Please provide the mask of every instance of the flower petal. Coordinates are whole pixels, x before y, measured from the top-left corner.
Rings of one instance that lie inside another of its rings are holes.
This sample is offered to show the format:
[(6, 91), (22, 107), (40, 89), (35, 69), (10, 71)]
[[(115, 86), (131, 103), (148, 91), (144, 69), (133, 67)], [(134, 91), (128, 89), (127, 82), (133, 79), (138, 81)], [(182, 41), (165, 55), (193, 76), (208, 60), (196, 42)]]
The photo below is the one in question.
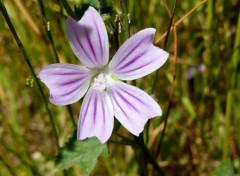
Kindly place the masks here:
[(73, 51), (78, 58), (82, 63), (88, 67), (92, 68), (93, 67), (97, 67), (105, 65), (108, 61), (109, 53), (109, 46), (107, 33), (106, 28), (102, 19), (98, 12), (92, 7), (89, 7), (82, 17), (78, 22), (71, 17), (68, 17), (66, 23), (66, 31), (69, 42)]
[(148, 28), (139, 32), (134, 35), (123, 44), (119, 49), (109, 64), (110, 71), (116, 76), (120, 79), (125, 80), (131, 80), (139, 78), (151, 73), (156, 70), (163, 65), (166, 61), (169, 55), (168, 53), (152, 44), (156, 30), (153, 28)]
[(89, 86), (92, 74), (91, 70), (88, 69), (77, 65), (69, 64), (57, 63), (59, 64), (52, 64), (45, 67), (39, 71), (38, 75), (42, 82), (44, 82), (47, 87), (49, 88), (50, 92), (50, 102), (56, 105), (65, 105), (73, 103), (79, 100), (86, 92)]
[(78, 123), (78, 127), (77, 138), (80, 140), (87, 139), (85, 138), (96, 136), (102, 142), (100, 143), (104, 143), (110, 138), (113, 128), (114, 119), (113, 112), (113, 108), (112, 103), (109, 97), (105, 91), (101, 92), (91, 87), (83, 101), (82, 106), (80, 111), (80, 115)]
[(141, 90), (134, 86), (129, 85), (120, 81), (118, 81), (114, 83), (113, 84), (108, 90), (109, 95), (113, 103), (114, 110), (114, 114), (115, 116), (124, 127), (133, 134), (137, 136), (143, 131), (145, 123), (147, 122), (147, 120), (156, 116), (161, 116), (162, 112), (159, 106), (156, 101), (145, 92)]

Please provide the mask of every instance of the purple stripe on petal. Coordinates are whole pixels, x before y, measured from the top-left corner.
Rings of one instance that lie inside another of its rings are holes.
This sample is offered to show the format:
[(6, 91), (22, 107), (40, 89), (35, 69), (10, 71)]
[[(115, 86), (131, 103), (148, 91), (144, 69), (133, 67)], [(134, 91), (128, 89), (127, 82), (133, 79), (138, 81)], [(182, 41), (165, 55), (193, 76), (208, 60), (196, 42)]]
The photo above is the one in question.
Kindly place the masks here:
[[(130, 55), (137, 49), (139, 48), (141, 44), (145, 43), (146, 40), (149, 40), (149, 38), (152, 39), (152, 36), (148, 36), (144, 38), (134, 47), (134, 48), (130, 50), (128, 54), (122, 59), (121, 58), (121, 63), (123, 63), (128, 57)], [(119, 66), (122, 64), (117, 65)]]
[(83, 78), (85, 78), (85, 76), (83, 77), (81, 77), (70, 81), (58, 84), (56, 85), (58, 86), (62, 87), (60, 86), (64, 86), (68, 85), (73, 84), (79, 81), (84, 80)]
[(146, 105), (145, 102), (142, 101), (142, 100), (128, 92), (121, 88), (119, 88), (120, 90), (132, 97), (144, 105)]
[(116, 92), (119, 97), (126, 103), (130, 106), (137, 112), (139, 112), (138, 108), (137, 110), (136, 107), (131, 104), (127, 99), (122, 96), (123, 95), (118, 92)]
[(97, 97), (99, 96), (95, 95), (94, 102), (94, 111), (93, 115), (94, 115), (93, 121), (94, 125), (96, 121), (97, 109), (97, 100), (98, 98)]
[(86, 74), (84, 72), (80, 72), (76, 73), (77, 72), (73, 73), (75, 72), (63, 73), (58, 73), (52, 72), (54, 73), (48, 73), (49, 76), (56, 76), (54, 75), (59, 76), (70, 76), (75, 75)]
[(101, 40), (99, 29), (97, 24), (95, 20), (93, 20), (95, 27), (97, 31), (98, 39), (100, 47), (101, 54), (101, 58), (103, 61), (103, 46)]
[(113, 93), (112, 96), (117, 105), (124, 114), (129, 121), (130, 121), (130, 119), (126, 112), (125, 112), (119, 104), (117, 100), (116, 99), (115, 95)]
[(83, 124), (87, 115), (89, 108), (90, 102), (92, 98), (93, 95), (91, 94), (88, 100), (87, 107), (85, 109), (84, 116), (83, 114), (83, 119), (81, 120), (81, 124)]
[(151, 61), (145, 64), (133, 69), (121, 72), (119, 73), (129, 73), (135, 71), (139, 69), (143, 69), (142, 68), (151, 64), (157, 60), (151, 60)]
[[(103, 124), (102, 129), (105, 130), (106, 119), (106, 115), (103, 101), (101, 98), (101, 103), (103, 115), (104, 120), (103, 118)], [(104, 134), (104, 133), (105, 132), (101, 133)], [(107, 106), (106, 108), (108, 108)]]
[(79, 89), (79, 87), (84, 83), (79, 84), (78, 86), (75, 86), (77, 87), (72, 90), (68, 92), (61, 95), (54, 96), (57, 97), (63, 97), (68, 95), (72, 93), (78, 89)]
[(88, 44), (93, 54), (95, 62), (96, 61), (97, 62), (96, 54), (91, 41), (89, 37), (89, 31), (88, 33), (87, 29), (84, 29), (86, 36)]
[[(89, 60), (93, 61), (89, 55), (86, 51), (82, 44), (83, 43), (81, 43), (75, 28), (74, 25), (74, 23), (72, 26), (73, 31), (79, 45), (84, 52), (86, 56), (87, 56)], [(71, 22), (73, 23), (73, 21)]]
[(146, 51), (142, 52), (142, 53), (138, 55), (134, 58), (121, 67), (116, 70), (121, 70), (131, 65), (136, 62), (136, 61), (147, 53), (147, 51)]

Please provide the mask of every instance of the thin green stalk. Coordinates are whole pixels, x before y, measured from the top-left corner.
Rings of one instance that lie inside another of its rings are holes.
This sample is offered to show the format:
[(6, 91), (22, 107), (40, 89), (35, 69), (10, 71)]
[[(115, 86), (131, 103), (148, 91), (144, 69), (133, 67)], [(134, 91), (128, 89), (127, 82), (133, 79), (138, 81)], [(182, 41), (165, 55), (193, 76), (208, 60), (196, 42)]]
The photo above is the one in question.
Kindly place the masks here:
[(73, 10), (71, 8), (67, 1), (68, 0), (60, 0), (62, 4), (68, 15), (69, 15), (75, 19), (77, 20), (77, 17)]
[(42, 0), (38, 0), (39, 5), (42, 17), (43, 25), (46, 31), (47, 35), (52, 47), (52, 51), (53, 50), (56, 61), (57, 62), (59, 62), (59, 58), (55, 48), (55, 46), (52, 35), (50, 28), (50, 23), (47, 18), (46, 15), (44, 7)]
[(142, 152), (143, 150), (144, 155), (146, 158), (151, 164), (157, 172), (158, 174), (156, 175), (161, 175), (161, 176), (165, 175), (161, 168), (160, 168), (158, 164), (147, 148), (144, 143), (143, 138), (143, 136), (141, 132), (140, 137), (135, 137), (135, 140), (138, 145), (139, 143), (139, 147), (140, 145)]
[(4, 17), (18, 45), (25, 59), (25, 61), (32, 74), (34, 79), (37, 84), (39, 90), (42, 98), (44, 102), (45, 106), (46, 109), (50, 119), (51, 123), (55, 138), (57, 147), (60, 148), (59, 145), (59, 141), (57, 132), (54, 121), (53, 117), (48, 106), (47, 101), (45, 97), (39, 81), (34, 71), (28, 56), (24, 47), (16, 32), (16, 31), (10, 19), (7, 11), (2, 1), (2, 0), (0, 2), (0, 10)]
[[(43, 21), (43, 24), (47, 34), (49, 40), (53, 51), (54, 53), (55, 58), (57, 63), (59, 63), (59, 59), (55, 46), (54, 42), (50, 28), (50, 23), (47, 19), (44, 7), (42, 0), (38, 0), (39, 5)], [(74, 128), (76, 128), (76, 121), (75, 123), (74, 119), (71, 107), (72, 106), (68, 105), (67, 108), (73, 124)], [(61, 7), (61, 4), (60, 5)]]
[(71, 105), (67, 105), (67, 107), (71, 120), (74, 127), (76, 130), (77, 125), (74, 119), (73, 111), (72, 110)]
[(236, 33), (234, 46), (232, 58), (232, 62), (231, 69), (232, 73), (231, 78), (230, 89), (228, 90), (227, 97), (226, 109), (225, 122), (225, 128), (223, 144), (223, 153), (222, 158), (223, 160), (227, 159), (229, 150), (229, 138), (231, 121), (232, 111), (234, 101), (233, 92), (236, 85), (236, 79), (238, 64), (240, 56), (240, 47), (239, 49), (240, 43), (240, 14), (239, 12), (237, 28)]
[(144, 151), (145, 146), (143, 138), (143, 133), (141, 133), (138, 138), (136, 136), (136, 139), (138, 142), (140, 146), (141, 150), (139, 154), (140, 155), (139, 158), (139, 165), (140, 175), (145, 176), (149, 175), (148, 174), (147, 161), (147, 156)]

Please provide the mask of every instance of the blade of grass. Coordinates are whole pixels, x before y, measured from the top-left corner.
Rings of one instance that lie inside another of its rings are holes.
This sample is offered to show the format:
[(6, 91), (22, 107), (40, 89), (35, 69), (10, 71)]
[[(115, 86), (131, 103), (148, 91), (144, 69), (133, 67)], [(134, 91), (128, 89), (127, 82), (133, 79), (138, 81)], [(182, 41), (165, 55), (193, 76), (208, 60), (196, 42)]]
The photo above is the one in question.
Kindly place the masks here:
[(234, 99), (233, 95), (234, 89), (236, 85), (236, 79), (238, 64), (240, 56), (240, 47), (239, 49), (240, 41), (240, 13), (239, 13), (235, 39), (234, 47), (233, 51), (232, 60), (231, 70), (232, 70), (231, 78), (230, 87), (227, 94), (226, 112), (225, 117), (225, 127), (223, 143), (223, 151), (222, 158), (223, 160), (227, 159), (229, 150), (229, 140), (230, 130), (232, 111)]

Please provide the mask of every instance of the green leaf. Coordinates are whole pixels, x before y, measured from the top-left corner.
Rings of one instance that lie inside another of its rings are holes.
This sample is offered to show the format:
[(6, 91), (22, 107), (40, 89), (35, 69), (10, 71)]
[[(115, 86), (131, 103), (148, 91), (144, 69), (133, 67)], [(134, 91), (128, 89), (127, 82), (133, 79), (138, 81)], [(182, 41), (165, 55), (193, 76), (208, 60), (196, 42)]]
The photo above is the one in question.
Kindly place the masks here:
[(79, 166), (81, 170), (84, 175), (89, 175), (92, 170), (97, 162), (99, 156), (102, 155), (108, 156), (108, 148), (106, 143), (104, 144), (100, 143), (98, 139), (95, 137), (80, 141), (76, 140), (76, 132), (74, 132), (74, 134), (70, 137), (68, 142), (60, 150), (55, 161), (56, 168), (61, 169), (67, 169), (71, 167), (72, 166)]
[(239, 174), (235, 175), (234, 172), (231, 161), (230, 160), (226, 160), (224, 161), (217, 167), (213, 173), (213, 176), (239, 176)]

